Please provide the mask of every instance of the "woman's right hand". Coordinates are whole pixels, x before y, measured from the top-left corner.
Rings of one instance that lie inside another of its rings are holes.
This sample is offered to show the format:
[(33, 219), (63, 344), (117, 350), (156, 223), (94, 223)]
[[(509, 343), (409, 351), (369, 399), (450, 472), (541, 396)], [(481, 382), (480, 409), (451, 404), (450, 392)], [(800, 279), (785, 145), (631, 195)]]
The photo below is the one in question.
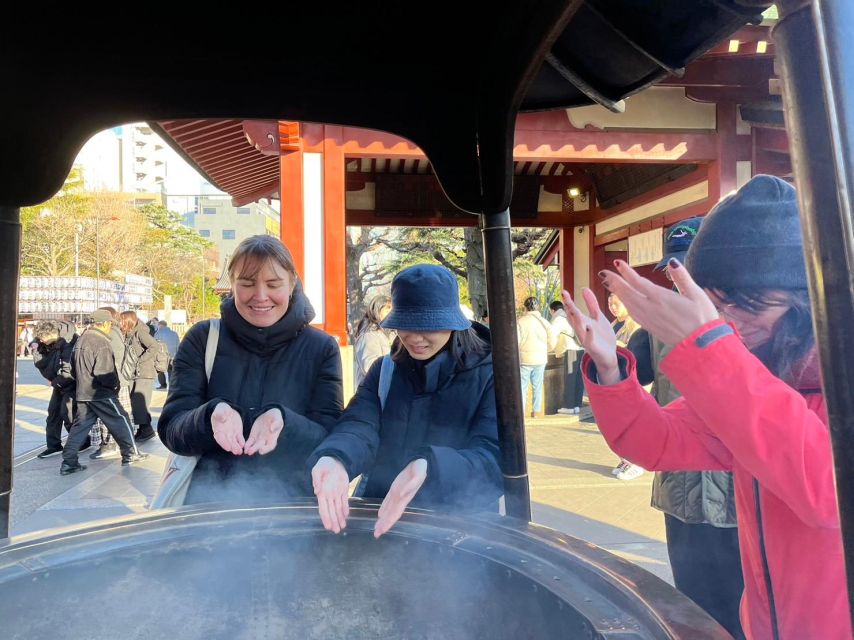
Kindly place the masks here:
[(605, 385), (615, 384), (621, 381), (616, 350), (617, 344), (615, 335), (610, 323), (600, 309), (594, 294), (589, 288), (583, 288), (583, 297), (590, 312), (589, 316), (582, 313), (574, 303), (568, 291), (562, 291), (562, 296), (569, 321), (581, 345), (596, 365), (599, 383)]
[(313, 468), (311, 473), (314, 491), (318, 501), (320, 517), (324, 528), (337, 534), (341, 532), (346, 526), (346, 520), (349, 514), (348, 494), (349, 484), (348, 474), (342, 463), (334, 458), (325, 456), (320, 458)]
[(243, 432), (243, 423), (240, 414), (225, 402), (221, 402), (216, 405), (211, 415), (211, 425), (214, 438), (221, 448), (235, 455), (243, 455), (245, 442)]

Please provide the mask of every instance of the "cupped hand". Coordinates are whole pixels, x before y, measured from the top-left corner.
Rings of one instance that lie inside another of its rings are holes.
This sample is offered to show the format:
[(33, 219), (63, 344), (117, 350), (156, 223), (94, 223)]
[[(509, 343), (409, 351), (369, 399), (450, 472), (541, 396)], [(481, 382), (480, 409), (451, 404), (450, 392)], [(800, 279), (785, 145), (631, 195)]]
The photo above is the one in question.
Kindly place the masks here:
[(222, 449), (236, 455), (242, 455), (244, 451), (243, 423), (240, 414), (223, 401), (216, 405), (211, 415), (211, 425), (213, 434), (216, 441)]
[(608, 270), (599, 273), (605, 287), (619, 296), (632, 317), (653, 336), (666, 345), (677, 345), (701, 327), (719, 317), (719, 313), (705, 291), (695, 283), (685, 267), (678, 260), (672, 259), (669, 263), (669, 274), (678, 291), (656, 285), (640, 275), (622, 260), (615, 261), (616, 272)]
[(605, 385), (614, 384), (620, 381), (620, 375), (616, 350), (617, 344), (613, 328), (605, 315), (600, 309), (594, 294), (589, 288), (584, 288), (582, 294), (589, 311), (589, 315), (583, 313), (575, 304), (570, 294), (566, 290), (562, 291), (562, 296), (567, 313), (568, 319), (581, 345), (596, 365), (599, 383)]
[(321, 457), (313, 468), (311, 473), (314, 492), (317, 497), (321, 522), (326, 530), (340, 533), (346, 526), (346, 521), (349, 514), (348, 494), (349, 484), (349, 476), (342, 463), (334, 458), (330, 457)]
[(426, 481), (428, 465), (426, 459), (416, 459), (407, 465), (398, 475), (393, 482), (378, 512), (378, 517), (374, 530), (374, 535), (377, 539), (390, 530), (400, 518), (406, 508)]
[(257, 417), (253, 423), (249, 436), (246, 440), (243, 451), (248, 455), (253, 455), (256, 453), (263, 455), (272, 451), (276, 448), (280, 434), (284, 426), (284, 421), (281, 411), (277, 408), (272, 408)]

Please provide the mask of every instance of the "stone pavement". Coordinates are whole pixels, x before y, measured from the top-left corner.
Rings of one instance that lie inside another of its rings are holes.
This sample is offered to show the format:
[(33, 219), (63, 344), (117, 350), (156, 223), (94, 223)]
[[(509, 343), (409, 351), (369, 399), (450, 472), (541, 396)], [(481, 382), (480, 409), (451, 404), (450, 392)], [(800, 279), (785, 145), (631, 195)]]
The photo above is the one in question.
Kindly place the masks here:
[[(662, 515), (649, 506), (652, 473), (628, 482), (618, 481), (610, 474), (618, 459), (608, 448), (592, 421), (588, 408), (579, 416), (552, 416), (527, 421), (527, 438), (533, 517), (534, 521), (589, 541), (637, 563), (671, 583), (672, 579), (667, 559)], [(12, 500), (12, 534), (17, 535), (42, 529), (143, 512), (157, 485), (167, 452), (156, 438), (140, 447), (152, 456), (138, 465), (122, 468), (118, 460), (94, 461), (88, 459), (88, 451), (81, 455), (81, 462), (88, 465), (86, 472), (65, 476), (59, 476), (59, 457), (40, 460), (34, 457), (43, 445), (43, 428), (49, 389), (26, 373), (27, 361), (19, 360), (18, 424), (16, 431), (16, 462)], [(151, 414), (158, 417), (166, 395), (164, 391), (155, 391)]]

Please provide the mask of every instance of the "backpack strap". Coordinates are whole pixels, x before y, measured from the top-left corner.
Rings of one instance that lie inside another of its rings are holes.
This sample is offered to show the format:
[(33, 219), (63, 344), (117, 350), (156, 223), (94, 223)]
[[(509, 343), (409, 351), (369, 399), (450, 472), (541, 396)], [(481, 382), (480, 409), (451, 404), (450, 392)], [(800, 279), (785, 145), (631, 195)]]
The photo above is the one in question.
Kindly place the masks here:
[(382, 358), (378, 390), (378, 394), (382, 411), (384, 409), (390, 387), (391, 381), (395, 366), (395, 364), (390, 355), (386, 355)]
[(208, 382), (210, 382), (211, 375), (217, 350), (220, 332), (220, 319), (211, 319), (209, 322), (209, 333), (208, 331), (205, 353), (205, 371)]

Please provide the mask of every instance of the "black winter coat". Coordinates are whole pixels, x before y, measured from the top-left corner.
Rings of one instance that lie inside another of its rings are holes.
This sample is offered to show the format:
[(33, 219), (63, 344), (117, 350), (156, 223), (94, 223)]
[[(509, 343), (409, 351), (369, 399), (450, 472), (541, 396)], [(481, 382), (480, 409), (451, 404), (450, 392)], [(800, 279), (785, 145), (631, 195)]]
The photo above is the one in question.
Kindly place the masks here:
[[(160, 437), (168, 449), (181, 455), (201, 455), (187, 497), (187, 503), (224, 500), (239, 501), (274, 499), (313, 495), (309, 479), (304, 472), (306, 458), (323, 439), (343, 409), (342, 370), (339, 348), (333, 337), (307, 325), (315, 314), (298, 284), (287, 314), (269, 329), (252, 326), (238, 314), (232, 298), (225, 299), (221, 307), (220, 335), (216, 357), (209, 384), (205, 372), (205, 351), (210, 322), (199, 322), (186, 333), (174, 360), (168, 396), (157, 426)], [(236, 456), (221, 449), (214, 439), (210, 422), (211, 413), (219, 402), (226, 402), (242, 415), (246, 438), (256, 417), (273, 407), (279, 408), (285, 420), (276, 450), (263, 456)]]
[(77, 402), (114, 398), (118, 397), (119, 381), (113, 350), (108, 336), (94, 327), (90, 327), (78, 338), (74, 346), (72, 357), (72, 368), (74, 377), (76, 381), (76, 398)]
[(59, 321), (60, 330), (58, 339), (50, 345), (39, 342), (37, 347), (33, 354), (34, 365), (44, 378), (50, 383), (52, 387), (64, 393), (74, 393), (75, 381), (72, 372), (72, 355), (74, 346), (78, 337), (73, 323), (66, 321)]
[[(494, 510), (503, 491), (503, 480), (499, 465), (499, 446), (491, 354), (469, 357), (464, 365), (457, 364), (448, 348), (425, 364), (414, 360), (404, 351), (395, 357), (395, 368), (384, 408), (381, 412), (378, 390), (382, 359), (375, 362), (331, 434), (315, 451), (307, 462), (309, 471), (321, 456), (332, 456), (343, 463), (351, 479), (364, 472), (369, 476), (363, 497), (383, 499), (395, 478), (409, 462), (424, 457), (428, 463), (427, 479), (413, 501), (411, 506), (442, 510)], [(489, 336), (486, 328), (476, 325), (485, 336)]]
[(158, 348), (158, 343), (152, 336), (147, 325), (137, 320), (137, 325), (129, 332), (125, 339), (126, 347), (125, 359), (129, 359), (133, 366), (122, 366), (123, 377), (128, 377), (131, 368), (133, 371), (133, 379), (153, 379), (157, 377), (154, 361)]

